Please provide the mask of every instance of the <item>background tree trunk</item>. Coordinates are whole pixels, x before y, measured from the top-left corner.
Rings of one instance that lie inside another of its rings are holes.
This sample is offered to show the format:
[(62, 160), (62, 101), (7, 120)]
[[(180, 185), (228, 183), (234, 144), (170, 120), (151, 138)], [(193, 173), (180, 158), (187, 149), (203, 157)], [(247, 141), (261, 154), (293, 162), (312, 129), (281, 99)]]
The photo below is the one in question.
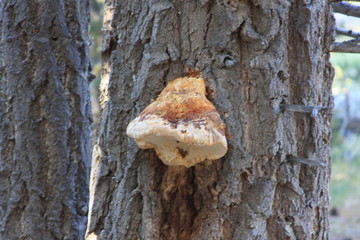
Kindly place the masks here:
[[(307, 113), (294, 113), (280, 110), (280, 104), (332, 106), (331, 86), (333, 73), (329, 60), (329, 47), (333, 39), (334, 22), (327, 1), (267, 1), (263, 0), (245, 1), (218, 1), (210, 0), (188, 1), (173, 1), (107, 0), (105, 4), (102, 93), (101, 105), (102, 115), (99, 137), (94, 153), (90, 195), (90, 212), (87, 233), (89, 238), (110, 239), (300, 239), (328, 239), (328, 190), (330, 166), (329, 157), (330, 111), (321, 111), (316, 118)], [(227, 125), (229, 136), (229, 150), (226, 156), (209, 164), (199, 164), (192, 168), (166, 166), (156, 156), (153, 150), (140, 150), (125, 132), (127, 124), (141, 112), (160, 92), (169, 81), (184, 75), (186, 67), (200, 70), (207, 82), (208, 97), (216, 106)], [(315, 159), (325, 168), (288, 161), (291, 157)]]
[(91, 116), (88, 83), (89, 66), (88, 45), (89, 2), (82, 0), (59, 0), (27, 1), (5, 0), (0, 2), (0, 13), (1, 45), (0, 50), (1, 70), (0, 97), (0, 239), (82, 239), (85, 233), (87, 216), (89, 168), (91, 161)]

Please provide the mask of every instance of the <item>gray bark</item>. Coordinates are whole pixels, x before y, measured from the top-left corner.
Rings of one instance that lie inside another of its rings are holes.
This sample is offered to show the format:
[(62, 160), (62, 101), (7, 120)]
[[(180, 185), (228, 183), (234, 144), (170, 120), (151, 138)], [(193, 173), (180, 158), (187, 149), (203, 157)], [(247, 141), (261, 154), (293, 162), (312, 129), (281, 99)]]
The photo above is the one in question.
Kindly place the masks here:
[(89, 19), (89, 2), (82, 0), (55, 0), (30, 1), (2, 0), (0, 4), (0, 24), (1, 34), (0, 57), (0, 72), (1, 76), (0, 91), (0, 239), (4, 240), (17, 239), (82, 239), (85, 233), (87, 214), (89, 173), (91, 161), (91, 112), (88, 85), (89, 62), (88, 53), (89, 40), (87, 34)]
[[(328, 188), (330, 167), (329, 154), (330, 123), (331, 113), (326, 107), (317, 114), (282, 111), (279, 104), (290, 104), (332, 107), (331, 87), (333, 71), (329, 62), (329, 47), (333, 40), (334, 21), (327, 1), (266, 1), (219, 1), (211, 0), (189, 1), (174, 1), (106, 0), (105, 7), (103, 50), (103, 69), (101, 106), (102, 110), (99, 136), (94, 152), (90, 192), (90, 207), (87, 238), (113, 239), (328, 239)], [(208, 98), (215, 104), (227, 126), (229, 137), (229, 150), (225, 157), (210, 164), (199, 164), (190, 168), (165, 166), (156, 156), (153, 150), (141, 150), (125, 134), (127, 124), (141, 112), (160, 92), (167, 82), (184, 75), (186, 67), (200, 70), (207, 82)], [(307, 164), (305, 159), (316, 160), (321, 164)], [(302, 159), (303, 164), (292, 160)]]

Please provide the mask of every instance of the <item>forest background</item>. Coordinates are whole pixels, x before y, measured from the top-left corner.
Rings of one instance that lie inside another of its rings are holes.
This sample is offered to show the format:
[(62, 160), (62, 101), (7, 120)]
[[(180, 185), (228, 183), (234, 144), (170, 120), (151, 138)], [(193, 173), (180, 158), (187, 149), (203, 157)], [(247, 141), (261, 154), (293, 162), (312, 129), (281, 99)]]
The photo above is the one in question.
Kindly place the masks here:
[[(330, 189), (330, 194), (331, 198), (330, 203), (332, 208), (330, 221), (331, 233), (332, 239), (360, 239), (360, 174), (360, 137), (360, 55), (349, 53), (332, 53), (331, 57), (331, 61), (335, 70), (335, 76), (333, 86), (333, 90), (335, 110), (332, 122), (332, 136), (331, 147), (332, 169)], [(351, 29), (356, 32), (360, 32), (360, 21), (358, 18), (346, 16), (341, 14), (335, 14), (336, 21), (336, 25), (343, 28)], [(347, 37), (341, 36), (337, 36), (337, 41), (347, 40)]]

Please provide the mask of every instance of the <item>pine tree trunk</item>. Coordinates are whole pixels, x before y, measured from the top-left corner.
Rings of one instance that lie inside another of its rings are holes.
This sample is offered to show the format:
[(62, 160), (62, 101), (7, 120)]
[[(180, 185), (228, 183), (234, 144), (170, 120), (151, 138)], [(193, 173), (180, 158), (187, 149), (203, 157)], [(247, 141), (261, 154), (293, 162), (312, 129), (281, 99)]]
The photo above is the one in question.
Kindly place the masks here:
[(0, 240), (23, 239), (82, 239), (86, 228), (88, 196), (88, 185), (91, 160), (91, 112), (88, 85), (89, 63), (88, 50), (89, 42), (87, 29), (89, 21), (89, 2), (82, 0), (57, 0), (27, 1), (3, 0), (0, 4), (0, 24), (1, 34), (0, 57), (1, 62), (0, 105)]
[[(280, 104), (311, 105), (332, 107), (331, 85), (333, 73), (329, 60), (329, 46), (333, 40), (333, 20), (327, 0), (311, 1), (269, 1), (265, 0), (249, 1), (218, 1), (210, 0), (188, 1), (159, 1), (107, 0), (105, 4), (102, 93), (101, 103), (102, 111), (98, 142), (95, 147), (90, 192), (90, 211), (87, 233), (88, 239), (242, 239), (328, 239), (328, 188), (330, 168), (329, 147), (331, 110), (323, 109), (317, 114), (284, 111)], [(229, 150), (225, 157), (210, 164), (199, 164), (191, 168), (166, 166), (158, 159), (153, 150), (140, 150), (131, 139), (126, 136), (126, 125), (156, 98), (168, 81), (185, 75), (185, 68), (199, 69), (206, 80), (208, 97), (216, 106), (227, 125)], [(299, 164), (298, 158), (315, 160)]]

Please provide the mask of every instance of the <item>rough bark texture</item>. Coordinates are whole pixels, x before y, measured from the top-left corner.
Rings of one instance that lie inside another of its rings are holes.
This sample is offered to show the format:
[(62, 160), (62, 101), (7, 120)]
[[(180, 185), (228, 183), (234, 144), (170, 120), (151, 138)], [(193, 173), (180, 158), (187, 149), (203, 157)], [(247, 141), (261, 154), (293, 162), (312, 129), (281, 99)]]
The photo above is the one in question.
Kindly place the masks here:
[[(328, 239), (328, 189), (330, 166), (329, 161), (330, 113), (322, 110), (316, 119), (307, 113), (281, 112), (280, 104), (332, 106), (331, 86), (333, 74), (329, 61), (329, 47), (333, 39), (334, 22), (327, 1), (288, 1), (282, 0), (224, 1), (220, 0), (172, 1), (108, 0), (105, 4), (104, 34), (103, 45), (102, 116), (98, 142), (95, 148), (91, 181), (88, 237), (103, 239), (286, 239)], [(140, 150), (125, 134), (127, 124), (141, 112), (159, 93), (167, 82), (184, 75), (186, 67), (200, 70), (207, 81), (208, 97), (216, 106), (226, 123), (229, 136), (229, 151), (225, 157), (207, 164), (200, 164), (190, 168), (165, 166), (156, 156), (152, 150)], [(290, 157), (317, 159), (327, 167), (323, 168), (286, 161)]]
[(17, 239), (82, 239), (86, 228), (88, 193), (88, 184), (91, 160), (91, 117), (88, 84), (88, 73), (89, 67), (87, 30), (89, 21), (89, 2), (82, 0), (55, 0), (27, 1), (3, 0), (0, 4), (0, 22), (1, 36), (0, 59), (1, 63), (0, 104), (0, 239), (4, 240)]

